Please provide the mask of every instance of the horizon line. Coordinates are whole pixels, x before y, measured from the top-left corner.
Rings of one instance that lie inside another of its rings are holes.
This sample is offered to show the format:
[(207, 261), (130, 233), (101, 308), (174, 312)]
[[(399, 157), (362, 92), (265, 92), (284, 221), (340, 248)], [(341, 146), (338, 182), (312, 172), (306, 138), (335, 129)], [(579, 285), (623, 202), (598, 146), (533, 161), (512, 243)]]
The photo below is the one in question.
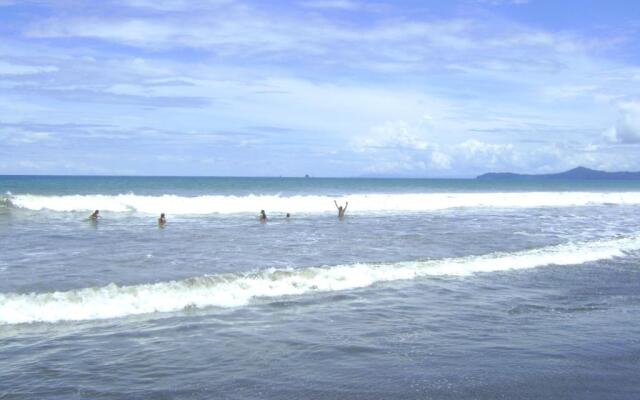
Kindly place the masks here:
[(105, 174), (14, 174), (0, 174), (0, 177), (119, 177), (142, 178), (216, 178), (253, 179), (257, 178), (264, 179), (408, 179), (431, 179), (435, 180), (456, 179), (465, 179), (472, 180), (478, 176), (463, 176), (439, 177), (417, 176), (315, 176), (311, 175), (307, 176), (287, 176), (265, 175), (261, 176), (255, 175), (189, 175), (149, 175)]

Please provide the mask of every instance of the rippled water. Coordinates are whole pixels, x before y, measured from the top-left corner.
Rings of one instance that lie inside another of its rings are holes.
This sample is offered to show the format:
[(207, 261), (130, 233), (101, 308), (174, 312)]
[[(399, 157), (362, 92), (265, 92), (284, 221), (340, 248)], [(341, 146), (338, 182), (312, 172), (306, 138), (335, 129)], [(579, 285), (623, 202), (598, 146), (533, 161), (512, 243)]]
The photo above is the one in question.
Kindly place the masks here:
[[(0, 177), (0, 192), (5, 193), (0, 210), (0, 393), (6, 398), (416, 398), (487, 399), (581, 398), (638, 398), (640, 368), (640, 183), (631, 182), (478, 182), (474, 181), (181, 178), (62, 178)], [(339, 221), (332, 200), (350, 201), (346, 219)], [(93, 208), (101, 208), (102, 219), (94, 223), (85, 219)], [(160, 212), (167, 212), (168, 224), (161, 230), (154, 221)], [(263, 207), (271, 219), (262, 225), (255, 216)]]

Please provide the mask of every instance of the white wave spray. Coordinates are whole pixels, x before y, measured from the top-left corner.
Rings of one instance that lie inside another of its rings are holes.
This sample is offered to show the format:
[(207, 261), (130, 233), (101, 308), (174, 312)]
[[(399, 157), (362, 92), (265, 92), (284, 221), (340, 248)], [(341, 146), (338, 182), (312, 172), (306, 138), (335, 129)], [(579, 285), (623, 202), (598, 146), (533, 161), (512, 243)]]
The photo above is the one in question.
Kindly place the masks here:
[(75, 195), (53, 196), (31, 195), (12, 195), (7, 200), (12, 206), (32, 210), (47, 210), (65, 212), (98, 210), (110, 212), (134, 212), (156, 214), (163, 212), (175, 215), (182, 214), (213, 214), (254, 213), (262, 209), (272, 212), (315, 213), (335, 212), (333, 200), (349, 201), (349, 213), (367, 212), (414, 212), (461, 208), (524, 208), (581, 206), (610, 204), (623, 205), (640, 205), (640, 192), (490, 192), (476, 193), (466, 192), (464, 193), (401, 193), (393, 194), (383, 193), (353, 194), (336, 197), (313, 195), (282, 196), (278, 195), (252, 195), (242, 196), (206, 195), (190, 197), (173, 195), (149, 196), (130, 194), (108, 195)]
[(496, 253), (480, 256), (384, 264), (359, 264), (293, 269), (269, 269), (251, 273), (210, 275), (175, 281), (127, 286), (112, 284), (102, 287), (80, 289), (62, 292), (20, 294), (10, 293), (0, 294), (0, 323), (9, 324), (71, 320), (84, 320), (110, 318), (150, 313), (179, 311), (188, 307), (234, 307), (246, 305), (256, 298), (271, 298), (317, 292), (338, 291), (365, 287), (381, 282), (411, 279), (428, 276), (464, 276), (476, 273), (531, 268), (548, 265), (572, 265), (624, 256), (627, 252), (640, 249), (640, 235), (588, 242), (571, 243), (512, 253)]

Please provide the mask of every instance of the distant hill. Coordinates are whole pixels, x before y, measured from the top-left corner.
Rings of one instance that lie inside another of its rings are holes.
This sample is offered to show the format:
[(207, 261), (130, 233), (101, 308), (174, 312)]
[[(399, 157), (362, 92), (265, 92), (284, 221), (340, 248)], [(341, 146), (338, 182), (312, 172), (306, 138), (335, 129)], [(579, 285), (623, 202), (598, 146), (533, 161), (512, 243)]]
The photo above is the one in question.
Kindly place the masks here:
[(485, 180), (498, 180), (521, 179), (546, 179), (569, 180), (640, 180), (640, 172), (610, 172), (595, 170), (583, 167), (578, 167), (568, 171), (552, 174), (540, 174), (536, 175), (509, 173), (486, 173), (476, 177), (476, 179)]

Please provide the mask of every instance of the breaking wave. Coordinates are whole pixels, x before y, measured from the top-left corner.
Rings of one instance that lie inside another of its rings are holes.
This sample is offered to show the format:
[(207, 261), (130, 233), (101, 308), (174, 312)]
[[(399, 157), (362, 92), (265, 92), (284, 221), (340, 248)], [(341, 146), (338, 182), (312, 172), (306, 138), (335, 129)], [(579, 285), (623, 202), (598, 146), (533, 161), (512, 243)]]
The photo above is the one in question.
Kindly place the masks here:
[(175, 281), (125, 286), (113, 284), (102, 287), (95, 287), (59, 292), (21, 294), (13, 293), (0, 294), (0, 324), (6, 324), (101, 319), (160, 312), (175, 312), (186, 308), (223, 307), (235, 307), (247, 305), (255, 298), (275, 298), (283, 296), (346, 290), (365, 287), (382, 282), (404, 280), (432, 276), (464, 276), (476, 273), (532, 268), (549, 265), (572, 265), (624, 256), (629, 252), (640, 249), (640, 235), (587, 242), (570, 243), (511, 253), (498, 252), (485, 255), (422, 261), (391, 263), (369, 263), (293, 269), (269, 269), (248, 273), (234, 273), (204, 276)]
[(528, 192), (524, 193), (512, 192), (490, 193), (449, 193), (355, 194), (339, 197), (312, 195), (285, 196), (275, 195), (253, 195), (241, 196), (207, 195), (191, 197), (173, 195), (149, 196), (130, 194), (108, 195), (79, 195), (47, 196), (26, 194), (9, 196), (3, 201), (11, 206), (32, 210), (47, 210), (64, 212), (98, 210), (110, 212), (134, 212), (156, 214), (163, 212), (173, 214), (213, 214), (254, 213), (262, 208), (270, 212), (314, 213), (335, 212), (333, 200), (349, 201), (349, 212), (414, 212), (440, 210), (454, 208), (524, 208), (581, 206), (610, 204), (615, 205), (640, 205), (640, 192), (615, 192), (611, 193), (589, 192)]

